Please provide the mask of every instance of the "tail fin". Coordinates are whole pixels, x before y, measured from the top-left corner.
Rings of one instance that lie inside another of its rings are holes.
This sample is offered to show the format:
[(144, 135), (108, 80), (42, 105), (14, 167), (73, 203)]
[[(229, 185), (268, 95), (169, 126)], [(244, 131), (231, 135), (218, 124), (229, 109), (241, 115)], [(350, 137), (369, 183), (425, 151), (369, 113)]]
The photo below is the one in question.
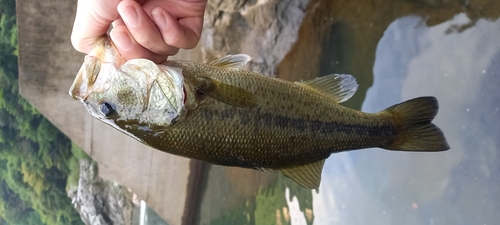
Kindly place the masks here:
[(400, 128), (399, 134), (395, 138), (390, 144), (384, 147), (385, 149), (394, 150), (419, 151), (442, 151), (447, 150), (450, 148), (442, 131), (435, 125), (431, 122), (437, 114), (439, 106), (436, 97), (419, 97), (390, 107), (381, 112), (384, 113), (389, 113), (395, 120), (399, 124)]

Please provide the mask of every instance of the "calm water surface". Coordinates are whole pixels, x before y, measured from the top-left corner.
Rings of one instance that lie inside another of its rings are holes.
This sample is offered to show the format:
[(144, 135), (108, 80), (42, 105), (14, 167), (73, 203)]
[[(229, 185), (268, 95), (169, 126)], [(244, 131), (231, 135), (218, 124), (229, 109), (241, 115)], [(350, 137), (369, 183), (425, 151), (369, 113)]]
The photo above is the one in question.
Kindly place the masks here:
[(458, 14), (451, 20), (432, 27), (423, 26), (421, 17), (411, 16), (400, 18), (391, 23), (378, 43), (373, 71), (374, 75), (373, 86), (368, 90), (362, 106), (362, 111), (375, 112), (395, 103), (419, 96), (431, 95), (439, 98), (440, 110), (434, 122), (443, 130), (451, 147), (447, 152), (429, 154), (392, 152), (375, 149), (350, 152), (332, 155), (326, 163), (319, 194), (313, 194), (314, 224), (500, 224), (498, 213), (500, 209), (500, 149), (500, 92), (498, 87), (500, 83), (500, 21), (479, 20), (474, 26), (460, 32), (453, 28), (472, 22), (465, 14)]
[(310, 5), (297, 43), (280, 66), (279, 77), (291, 80), (305, 79), (332, 73), (349, 73), (356, 77), (360, 85), (359, 92), (345, 105), (368, 112), (376, 112), (399, 102), (421, 96), (436, 96), (440, 104), (440, 110), (434, 122), (443, 130), (451, 147), (450, 151), (435, 153), (409, 153), (372, 149), (333, 154), (326, 162), (319, 191), (304, 189), (277, 174), (207, 165), (195, 219), (195, 224), (347, 224), (351, 225), (378, 224), (500, 224), (500, 178), (500, 67), (500, 6), (494, 1), (475, 1), (491, 8), (474, 11), (474, 7), (465, 5), (461, 8), (451, 1), (388, 1), (392, 4), (362, 4), (360, 0), (338, 6), (340, 1), (315, 1)]

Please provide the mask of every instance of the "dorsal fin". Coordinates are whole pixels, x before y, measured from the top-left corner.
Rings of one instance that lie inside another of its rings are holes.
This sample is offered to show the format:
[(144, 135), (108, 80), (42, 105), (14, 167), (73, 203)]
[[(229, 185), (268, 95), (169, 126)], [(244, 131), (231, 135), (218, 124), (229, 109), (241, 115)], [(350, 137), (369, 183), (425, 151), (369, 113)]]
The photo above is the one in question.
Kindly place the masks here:
[(300, 166), (293, 167), (279, 170), (283, 175), (293, 180), (305, 188), (316, 189), (319, 187), (321, 180), (321, 176), (324, 163), (326, 159), (324, 159), (317, 162)]
[(251, 59), (251, 57), (245, 54), (238, 54), (234, 55), (228, 55), (215, 60), (207, 64), (212, 65), (218, 67), (230, 69), (240, 69), (248, 63)]
[(339, 103), (343, 102), (347, 100), (353, 96), (357, 89), (358, 85), (354, 77), (350, 75), (346, 74), (333, 74), (321, 77), (310, 80), (298, 82), (299, 83), (306, 85), (316, 90), (326, 94), (333, 98)]

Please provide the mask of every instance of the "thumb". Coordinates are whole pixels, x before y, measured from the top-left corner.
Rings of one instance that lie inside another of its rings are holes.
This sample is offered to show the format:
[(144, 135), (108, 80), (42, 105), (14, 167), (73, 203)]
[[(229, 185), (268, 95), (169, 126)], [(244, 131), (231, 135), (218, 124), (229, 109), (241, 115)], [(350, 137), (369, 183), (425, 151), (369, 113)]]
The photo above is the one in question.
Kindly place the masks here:
[(105, 34), (113, 21), (119, 18), (117, 7), (118, 3), (122, 0), (78, 0), (76, 15), (71, 36), (71, 41), (74, 48), (78, 51), (85, 53), (90, 52), (95, 41), (98, 38)]

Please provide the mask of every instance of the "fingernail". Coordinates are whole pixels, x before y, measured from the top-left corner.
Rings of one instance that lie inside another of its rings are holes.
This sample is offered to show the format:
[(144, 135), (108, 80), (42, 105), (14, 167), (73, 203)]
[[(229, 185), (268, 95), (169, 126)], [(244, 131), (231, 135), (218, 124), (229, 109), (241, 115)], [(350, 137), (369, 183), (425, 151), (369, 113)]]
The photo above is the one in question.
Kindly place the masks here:
[(132, 47), (132, 42), (130, 37), (127, 33), (123, 32), (111, 32), (110, 35), (113, 41), (118, 48), (123, 51), (127, 51), (131, 49)]
[(134, 8), (129, 6), (130, 7), (125, 7), (124, 11), (123, 12), (124, 15), (122, 17), (126, 24), (131, 27), (137, 27), (139, 22), (139, 20), (137, 12)]
[(163, 12), (164, 11), (160, 8), (154, 8), (156, 9), (152, 10), (151, 14), (155, 23), (159, 29), (161, 31), (162, 31), (166, 30), (167, 26), (167, 23), (165, 15)]

